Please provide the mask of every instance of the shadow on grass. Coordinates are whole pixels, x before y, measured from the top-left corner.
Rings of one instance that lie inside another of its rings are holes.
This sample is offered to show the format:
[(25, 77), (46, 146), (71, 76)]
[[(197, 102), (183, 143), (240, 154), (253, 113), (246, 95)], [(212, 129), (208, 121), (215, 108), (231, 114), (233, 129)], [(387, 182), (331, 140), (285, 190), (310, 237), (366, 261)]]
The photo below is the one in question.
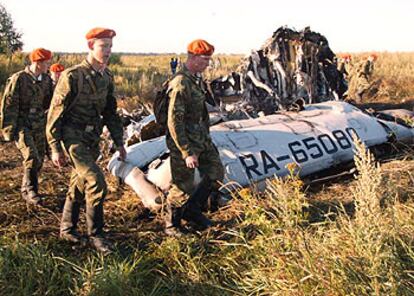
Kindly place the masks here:
[(358, 106), (366, 109), (371, 108), (378, 111), (382, 110), (393, 109), (401, 109), (414, 110), (414, 99), (410, 99), (412, 100), (407, 100), (403, 102), (385, 102), (387, 103), (381, 102), (370, 102), (363, 104), (362, 104)]
[[(182, 270), (171, 268), (168, 256), (164, 255), (163, 259), (158, 258), (156, 252), (151, 252), (147, 249), (139, 250), (124, 246), (124, 251), (117, 249), (115, 253), (104, 257), (89, 249), (74, 249), (69, 245), (55, 239), (50, 239), (41, 243), (28, 243), (11, 239), (0, 239), (0, 295), (155, 295), (226, 295), (225, 291), (216, 284), (204, 282), (212, 275), (201, 275), (201, 278), (194, 277)], [(130, 252), (125, 252), (127, 248)]]
[(309, 216), (308, 217), (309, 223), (316, 223), (326, 221), (327, 219), (331, 220), (335, 220), (338, 215), (345, 213), (352, 218), (355, 212), (355, 205), (354, 201), (343, 203), (336, 201), (310, 201), (310, 205), (308, 209)]

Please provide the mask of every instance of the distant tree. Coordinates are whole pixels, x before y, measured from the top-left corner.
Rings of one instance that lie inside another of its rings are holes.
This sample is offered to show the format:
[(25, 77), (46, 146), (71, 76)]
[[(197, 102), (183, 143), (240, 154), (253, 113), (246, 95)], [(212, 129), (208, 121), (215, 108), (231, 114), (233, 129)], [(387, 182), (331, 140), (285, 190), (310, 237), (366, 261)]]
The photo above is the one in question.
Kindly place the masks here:
[(120, 65), (121, 67), (122, 63), (121, 58), (121, 54), (117, 53), (112, 53), (111, 57), (110, 55), (109, 64), (112, 65)]
[(10, 15), (2, 4), (0, 4), (0, 53), (10, 55), (16, 51), (21, 50), (23, 46), (23, 42), (21, 41), (22, 33), (17, 32), (13, 25), (13, 21)]

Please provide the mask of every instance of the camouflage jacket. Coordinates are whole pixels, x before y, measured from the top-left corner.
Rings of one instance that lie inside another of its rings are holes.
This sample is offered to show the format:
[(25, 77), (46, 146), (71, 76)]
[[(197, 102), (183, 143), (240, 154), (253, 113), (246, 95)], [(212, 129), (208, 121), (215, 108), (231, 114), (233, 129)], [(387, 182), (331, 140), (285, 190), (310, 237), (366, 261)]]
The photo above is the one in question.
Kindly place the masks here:
[(205, 103), (207, 90), (204, 81), (199, 77), (193, 74), (184, 66), (182, 70), (169, 82), (169, 96), (170, 98), (168, 112), (168, 123), (167, 144), (170, 148), (178, 148), (183, 158), (192, 155), (197, 155), (205, 149), (206, 145), (211, 142), (211, 138), (209, 134), (209, 117)]
[(120, 118), (116, 111), (117, 108), (116, 99), (114, 95), (114, 86), (113, 77), (109, 69), (105, 69), (102, 73), (96, 72), (85, 59), (83, 62), (64, 71), (61, 76), (55, 89), (48, 116), (46, 132), (48, 142), (53, 152), (62, 152), (61, 141), (83, 142), (89, 145), (96, 146), (98, 145), (103, 126), (106, 125), (110, 132), (112, 138), (117, 146), (123, 146), (123, 130)]
[(34, 130), (37, 132), (44, 132), (46, 121), (45, 111), (49, 108), (50, 102), (53, 92), (51, 79), (46, 73), (36, 77), (27, 66), (25, 70), (17, 72), (10, 77), (7, 82), (2, 101), (0, 126), (3, 130), (3, 133), (6, 140), (14, 140), (19, 130)]
[(350, 70), (351, 66), (350, 62), (347, 62), (343, 59), (339, 59), (337, 68), (339, 72), (343, 74), (346, 79), (350, 74)]
[(358, 76), (359, 77), (363, 77), (368, 80), (370, 79), (373, 73), (374, 69), (374, 63), (368, 60), (367, 60), (361, 64), (359, 69)]

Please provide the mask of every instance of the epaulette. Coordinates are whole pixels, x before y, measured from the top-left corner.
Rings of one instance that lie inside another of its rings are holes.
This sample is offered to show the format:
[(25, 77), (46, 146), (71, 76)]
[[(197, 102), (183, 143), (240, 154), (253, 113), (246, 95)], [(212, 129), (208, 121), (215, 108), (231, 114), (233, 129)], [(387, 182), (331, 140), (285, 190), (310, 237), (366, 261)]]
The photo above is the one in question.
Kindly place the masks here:
[(21, 76), (27, 73), (23, 70), (22, 70), (20, 71), (19, 71), (11, 75), (6, 81), (5, 85), (16, 84), (20, 77), (23, 77)]
[(192, 79), (187, 75), (182, 72), (179, 72), (175, 74), (175, 76), (170, 79), (168, 85), (168, 89), (170, 90), (175, 89), (176, 91), (180, 91), (184, 90), (187, 86), (191, 85), (192, 81)]
[(192, 79), (185, 74), (181, 72), (179, 72), (175, 74), (174, 77), (171, 78), (170, 81), (172, 85), (182, 84), (184, 82), (188, 80), (188, 81), (192, 81), (190, 80)]
[(76, 70), (82, 67), (82, 65), (81, 64), (77, 64), (77, 65), (72, 66), (66, 69), (61, 73), (64, 74), (68, 74), (74, 72), (78, 71)]
[(104, 71), (105, 71), (106, 74), (112, 78), (114, 77), (114, 76), (111, 70), (107, 67), (106, 67)]
[(18, 79), (21, 75), (27, 73), (23, 70), (19, 71), (15, 73), (8, 78), (8, 81), (17, 81)]

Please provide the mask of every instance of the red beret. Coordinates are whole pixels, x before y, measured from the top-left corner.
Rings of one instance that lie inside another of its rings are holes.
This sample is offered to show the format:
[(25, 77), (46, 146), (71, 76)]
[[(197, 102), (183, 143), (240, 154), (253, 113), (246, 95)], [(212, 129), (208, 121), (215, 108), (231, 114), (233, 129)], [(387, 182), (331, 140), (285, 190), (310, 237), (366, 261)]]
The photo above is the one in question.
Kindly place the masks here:
[(198, 39), (193, 41), (188, 45), (187, 49), (188, 53), (198, 55), (212, 55), (214, 51), (214, 46), (210, 44), (206, 41), (201, 39)]
[(109, 38), (114, 38), (112, 37), (116, 36), (116, 32), (114, 30), (110, 29), (97, 27), (92, 29), (86, 34), (86, 38), (87, 40), (94, 39)]
[(50, 67), (50, 71), (53, 72), (61, 72), (65, 70), (63, 69), (65, 69), (63, 65), (58, 63), (54, 63), (56, 64), (52, 64)]
[(37, 49), (36, 49), (31, 52), (29, 57), (30, 57), (31, 62), (35, 62), (48, 60), (52, 58), (52, 52), (43, 48), (39, 48)]
[(371, 53), (369, 56), (373, 58), (375, 61), (378, 57), (378, 54), (376, 53)]

